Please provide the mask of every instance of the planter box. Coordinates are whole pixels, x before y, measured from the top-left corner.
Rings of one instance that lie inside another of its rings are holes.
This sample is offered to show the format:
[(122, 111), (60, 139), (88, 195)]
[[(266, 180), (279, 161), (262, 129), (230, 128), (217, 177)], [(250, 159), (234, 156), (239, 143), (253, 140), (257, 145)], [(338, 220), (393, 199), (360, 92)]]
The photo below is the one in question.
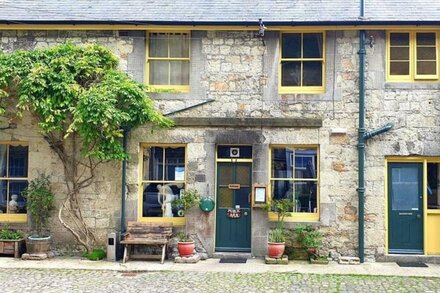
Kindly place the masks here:
[(24, 253), (25, 249), (25, 239), (23, 238), (24, 239), (14, 240), (4, 240), (0, 239), (0, 254), (14, 255), (15, 258), (20, 258), (22, 253)]

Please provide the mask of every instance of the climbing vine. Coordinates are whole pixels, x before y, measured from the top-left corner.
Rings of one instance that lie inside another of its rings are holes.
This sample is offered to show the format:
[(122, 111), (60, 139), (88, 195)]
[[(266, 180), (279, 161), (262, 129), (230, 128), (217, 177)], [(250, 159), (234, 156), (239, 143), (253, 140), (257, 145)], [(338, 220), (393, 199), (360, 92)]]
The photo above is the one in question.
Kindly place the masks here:
[(133, 128), (149, 122), (160, 127), (171, 127), (173, 122), (154, 110), (152, 101), (148, 96), (145, 86), (133, 80), (125, 73), (117, 70), (118, 60), (106, 47), (98, 45), (77, 46), (69, 43), (46, 49), (37, 49), (29, 51), (17, 51), (10, 54), (0, 53), (0, 114), (9, 117), (20, 117), (26, 112), (30, 112), (37, 120), (40, 131), (46, 141), (62, 162), (67, 192), (66, 197), (58, 210), (58, 217), (63, 226), (70, 231), (79, 243), (89, 252), (93, 249), (96, 239), (93, 229), (87, 226), (82, 213), (80, 201), (81, 191), (92, 184), (98, 166), (107, 161), (119, 161), (128, 158), (122, 147), (123, 128)]

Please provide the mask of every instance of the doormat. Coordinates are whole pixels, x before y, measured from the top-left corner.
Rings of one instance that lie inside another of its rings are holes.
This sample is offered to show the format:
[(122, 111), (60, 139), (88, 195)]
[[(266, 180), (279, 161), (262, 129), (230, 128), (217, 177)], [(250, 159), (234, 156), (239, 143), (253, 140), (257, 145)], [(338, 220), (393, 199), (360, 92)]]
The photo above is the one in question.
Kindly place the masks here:
[(401, 267), (427, 267), (429, 266), (424, 263), (420, 262), (395, 262)]
[(247, 259), (245, 258), (221, 258), (219, 262), (220, 263), (246, 263)]

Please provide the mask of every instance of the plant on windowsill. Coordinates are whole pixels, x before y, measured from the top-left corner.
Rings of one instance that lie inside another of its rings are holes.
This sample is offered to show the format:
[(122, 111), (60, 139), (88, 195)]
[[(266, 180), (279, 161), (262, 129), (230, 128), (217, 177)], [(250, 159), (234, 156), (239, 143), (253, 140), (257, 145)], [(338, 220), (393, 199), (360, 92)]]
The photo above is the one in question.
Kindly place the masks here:
[(31, 254), (46, 253), (50, 250), (51, 238), (48, 232), (48, 221), (51, 212), (54, 208), (54, 195), (50, 189), (50, 183), (49, 176), (41, 173), (38, 177), (30, 181), (28, 187), (24, 190), (22, 194), (27, 200), (27, 210), (29, 214), (32, 228), (32, 232), (26, 240), (27, 252)]
[(286, 198), (279, 200), (272, 200), (268, 203), (263, 205), (263, 210), (276, 213), (277, 215), (276, 227), (270, 230), (268, 236), (268, 256), (272, 258), (282, 258), (285, 248), (285, 244), (284, 221), (286, 216), (290, 216), (293, 209), (293, 200)]
[(297, 225), (294, 230), (297, 236), (298, 241), (300, 242), (302, 246), (306, 249), (311, 263), (319, 263), (323, 264), (328, 262), (327, 258), (319, 254), (319, 250), (322, 246), (322, 241), (323, 237), (321, 231), (316, 227), (309, 225)]
[(0, 228), (0, 254), (13, 254), (16, 258), (20, 257), (20, 256), (24, 249), (24, 238), (22, 233), (18, 231), (12, 230), (6, 226), (2, 228)]
[[(199, 204), (200, 198), (199, 193), (195, 190), (185, 190), (181, 196), (177, 199), (173, 201), (173, 206), (178, 209), (182, 211), (184, 216), (186, 216), (188, 211), (192, 208)], [(188, 257), (192, 255), (195, 247), (194, 241), (189, 237), (187, 229), (188, 224), (185, 224), (185, 232), (177, 234), (179, 240), (178, 245), (178, 252), (181, 257)]]

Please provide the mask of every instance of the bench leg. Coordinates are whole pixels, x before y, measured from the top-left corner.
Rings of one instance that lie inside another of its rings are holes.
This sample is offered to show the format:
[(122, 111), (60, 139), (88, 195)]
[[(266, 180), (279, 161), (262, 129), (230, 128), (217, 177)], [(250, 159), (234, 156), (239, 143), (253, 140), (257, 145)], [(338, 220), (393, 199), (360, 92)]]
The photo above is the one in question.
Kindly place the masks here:
[(127, 245), (125, 245), (123, 258), (123, 262), (124, 264), (127, 260)]
[(164, 260), (165, 256), (166, 248), (167, 245), (166, 244), (162, 246), (162, 253), (161, 264), (164, 264)]

